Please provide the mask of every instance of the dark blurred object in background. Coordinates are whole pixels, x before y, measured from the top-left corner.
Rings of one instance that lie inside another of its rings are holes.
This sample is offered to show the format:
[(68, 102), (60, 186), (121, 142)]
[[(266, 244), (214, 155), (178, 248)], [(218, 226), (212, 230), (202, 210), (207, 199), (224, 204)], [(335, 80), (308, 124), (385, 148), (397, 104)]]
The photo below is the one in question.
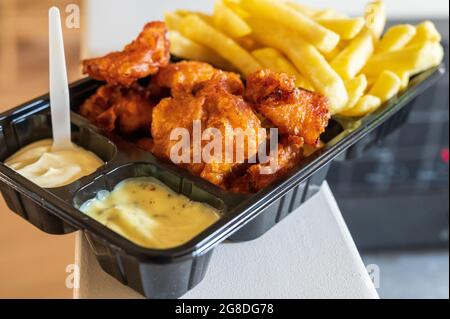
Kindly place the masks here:
[[(327, 178), (352, 235), (360, 250), (370, 250), (448, 247), (449, 227), (449, 109), (449, 78), (447, 73), (440, 82), (413, 101), (415, 105), (404, 126), (390, 135), (378, 145), (372, 148), (360, 158), (349, 162), (335, 162), (329, 171)], [(433, 20), (443, 37), (443, 42), (446, 52), (445, 62), (448, 70), (449, 62), (449, 20)], [(420, 21), (392, 21), (391, 24), (404, 23), (416, 24)]]

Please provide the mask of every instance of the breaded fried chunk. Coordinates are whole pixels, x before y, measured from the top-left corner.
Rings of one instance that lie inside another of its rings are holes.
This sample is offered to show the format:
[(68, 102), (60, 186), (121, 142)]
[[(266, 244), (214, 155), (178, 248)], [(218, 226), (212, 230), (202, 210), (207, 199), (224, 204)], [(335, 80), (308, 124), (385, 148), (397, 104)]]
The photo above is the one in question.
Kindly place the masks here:
[(116, 129), (123, 134), (130, 134), (140, 130), (149, 132), (152, 116), (152, 111), (154, 104), (149, 100), (147, 90), (136, 84), (130, 87), (125, 87), (107, 84), (98, 88), (96, 93), (87, 99), (80, 108), (80, 114), (87, 118), (93, 123), (107, 131), (111, 132)]
[(328, 123), (330, 116), (327, 99), (322, 95), (295, 87), (295, 78), (283, 73), (278, 73), (268, 70), (261, 70), (250, 74), (247, 78), (247, 83), (245, 97), (248, 102), (252, 103), (256, 110), (267, 118), (280, 129), (280, 133), (302, 137), (305, 143), (311, 145), (317, 145), (320, 135), (325, 129)]
[[(214, 77), (219, 78), (223, 80), (223, 85), (228, 85), (230, 89), (231, 93), (239, 95), (242, 94), (244, 87), (239, 75), (235, 73), (222, 71), (217, 69), (206, 63), (194, 61), (182, 61), (177, 63), (173, 63), (163, 68), (153, 77), (150, 85), (150, 89), (153, 95), (158, 96), (164, 96), (163, 91), (166, 89), (170, 90), (170, 95), (173, 97), (180, 97), (189, 94), (195, 93), (195, 91), (200, 89), (203, 83), (207, 82)], [(218, 77), (217, 74), (225, 74), (225, 77)]]
[(120, 84), (126, 86), (130, 86), (139, 79), (157, 73), (160, 67), (167, 66), (170, 60), (169, 43), (166, 35), (167, 29), (164, 22), (155, 21), (146, 24), (144, 28), (135, 40), (126, 46), (123, 51), (110, 53), (102, 57), (88, 59), (83, 61), (83, 73), (87, 73), (94, 79), (108, 82), (110, 84)]
[(277, 151), (275, 156), (269, 156), (269, 161), (265, 163), (260, 163), (251, 165), (246, 169), (245, 173), (240, 176), (229, 179), (229, 189), (234, 192), (241, 193), (253, 193), (257, 192), (283, 176), (303, 158), (303, 139), (296, 136), (285, 136), (280, 141), (278, 145)]

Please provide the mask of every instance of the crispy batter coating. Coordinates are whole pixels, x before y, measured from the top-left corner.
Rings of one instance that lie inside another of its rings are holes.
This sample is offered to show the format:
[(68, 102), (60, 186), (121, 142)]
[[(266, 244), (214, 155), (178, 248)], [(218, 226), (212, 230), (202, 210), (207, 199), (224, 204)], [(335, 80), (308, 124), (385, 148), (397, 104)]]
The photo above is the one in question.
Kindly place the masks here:
[[(189, 145), (190, 155), (188, 163), (184, 162), (179, 164), (199, 176), (218, 186), (224, 187), (224, 181), (234, 167), (240, 164), (239, 160), (244, 160), (256, 154), (259, 144), (263, 140), (261, 124), (251, 107), (242, 98), (229, 92), (230, 89), (227, 78), (230, 74), (223, 72), (219, 72), (208, 82), (203, 82), (194, 95), (188, 94), (163, 99), (153, 110), (152, 135), (154, 141), (153, 153), (157, 156), (170, 160), (172, 147), (177, 144), (179, 140), (171, 141), (170, 134), (174, 128), (185, 128), (189, 133), (190, 141)], [(203, 139), (200, 143), (200, 150), (195, 146), (194, 135), (194, 120), (199, 121), (201, 132), (207, 132), (214, 128), (219, 135), (210, 135), (208, 139)], [(216, 140), (221, 147), (219, 154), (205, 151), (205, 147), (210, 143), (214, 144)], [(203, 155), (199, 162), (195, 162), (193, 156), (203, 151)], [(238, 135), (237, 128), (241, 129), (244, 134)], [(242, 154), (242, 159), (237, 158), (237, 154)], [(227, 148), (226, 144), (232, 146)]]
[(243, 91), (244, 87), (239, 75), (235, 73), (222, 71), (217, 69), (206, 63), (194, 61), (181, 61), (181, 62), (170, 64), (159, 71), (152, 79), (150, 85), (150, 89), (153, 95), (165, 97), (164, 90), (166, 89), (170, 90), (170, 95), (173, 97), (179, 97), (195, 93), (203, 84), (219, 74), (226, 74), (226, 76), (222, 77), (224, 88), (227, 84), (230, 92), (237, 95), (241, 95)]
[(276, 158), (268, 156), (275, 165), (271, 165), (270, 161), (263, 164), (261, 163), (250, 165), (241, 176), (233, 176), (227, 182), (229, 190), (239, 193), (253, 193), (257, 192), (283, 176), (303, 158), (303, 139), (296, 136), (285, 136), (280, 141), (277, 149)]
[(305, 144), (314, 145), (318, 143), (320, 135), (325, 129), (328, 123), (330, 116), (328, 105), (328, 100), (320, 94), (301, 89), (295, 87), (295, 79), (283, 73), (278, 73), (268, 70), (261, 70), (250, 74), (247, 78), (247, 84), (245, 97), (247, 101), (251, 102), (258, 111), (266, 117), (279, 128), (280, 133), (298, 136), (304, 138)]
[[(177, 128), (187, 129), (191, 137), (193, 133), (193, 125), (194, 121), (201, 121), (203, 116), (203, 111), (204, 99), (196, 98), (192, 96), (187, 96), (183, 98), (163, 98), (153, 110), (152, 122), (151, 127), (151, 132), (154, 143), (153, 152), (156, 156), (168, 159), (170, 159), (170, 153), (172, 148), (177, 144), (177, 140), (171, 140), (170, 135), (173, 130)], [(192, 150), (192, 145), (189, 146)]]
[[(80, 109), (81, 114), (103, 129), (142, 138), (136, 141), (136, 146), (152, 153), (156, 156), (171, 161), (210, 182), (233, 192), (255, 193), (283, 176), (304, 157), (304, 143), (313, 149), (318, 145), (320, 134), (324, 131), (330, 117), (327, 99), (319, 94), (296, 88), (293, 77), (263, 69), (248, 76), (246, 91), (238, 74), (219, 70), (206, 63), (191, 61), (168, 64), (169, 58), (168, 43), (165, 37), (165, 26), (160, 22), (148, 23), (137, 39), (125, 47), (124, 51), (112, 53), (104, 57), (84, 61), (84, 70), (97, 80), (106, 80), (108, 84), (101, 86), (94, 95), (87, 99)], [(281, 137), (277, 150), (269, 162), (250, 164), (248, 159), (257, 157), (260, 145), (267, 137), (265, 127), (278, 127)], [(188, 158), (173, 159), (180, 155), (180, 137), (175, 129), (183, 129), (187, 136)], [(153, 73), (149, 88), (144, 88), (135, 81)], [(147, 131), (145, 135), (134, 134)]]
[(86, 100), (80, 109), (80, 114), (86, 117), (93, 123), (107, 131), (112, 131), (117, 128), (120, 133), (126, 134), (130, 134), (140, 130), (145, 130), (149, 132), (152, 115), (152, 109), (154, 105), (149, 100), (147, 91), (143, 88), (136, 84), (130, 87), (125, 87), (107, 84), (98, 88), (97, 92)]
[(143, 30), (134, 41), (129, 44), (120, 52), (113, 52), (101, 57), (89, 59), (83, 61), (83, 73), (87, 73), (93, 78), (97, 80), (105, 81), (111, 84), (120, 84), (125, 86), (129, 86), (141, 78), (157, 73), (160, 67), (165, 67), (170, 61), (169, 42), (166, 36), (167, 30), (164, 22), (155, 21), (146, 24)]

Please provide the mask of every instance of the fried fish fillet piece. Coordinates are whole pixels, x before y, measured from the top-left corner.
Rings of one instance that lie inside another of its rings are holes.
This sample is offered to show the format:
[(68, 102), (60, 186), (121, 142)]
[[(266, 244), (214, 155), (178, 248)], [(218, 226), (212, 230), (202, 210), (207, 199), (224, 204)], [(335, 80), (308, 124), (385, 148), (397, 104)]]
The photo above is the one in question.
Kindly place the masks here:
[(129, 86), (141, 78), (157, 73), (160, 67), (168, 65), (170, 58), (170, 54), (169, 49), (170, 45), (167, 36), (167, 29), (164, 22), (157, 21), (146, 24), (143, 30), (134, 41), (124, 47), (123, 51), (110, 53), (102, 57), (87, 59), (82, 62), (83, 66), (83, 73), (87, 73), (93, 78), (97, 80), (105, 81), (111, 84), (120, 84), (125, 86)]
[(88, 119), (93, 123), (107, 131), (111, 132), (116, 129), (121, 133), (126, 134), (131, 134), (140, 130), (149, 132), (152, 115), (152, 110), (155, 104), (150, 101), (147, 90), (136, 83), (130, 87), (125, 87), (118, 85), (107, 84), (98, 88), (95, 94), (88, 98), (83, 104), (80, 109), (80, 114)]
[(292, 135), (302, 137), (307, 145), (317, 145), (320, 135), (325, 129), (331, 116), (329, 110), (328, 102), (327, 98), (319, 94), (295, 87), (295, 78), (283, 73), (277, 73), (267, 69), (254, 72), (247, 77), (245, 99), (253, 105), (255, 109), (267, 118), (279, 128), (281, 134)]
[(237, 176), (230, 175), (230, 177), (227, 182), (228, 189), (233, 192), (242, 193), (255, 193), (272, 183), (283, 176), (303, 158), (303, 138), (295, 136), (283, 136), (278, 145), (275, 154), (270, 154), (267, 162), (250, 165), (246, 166), (242, 175), (242, 168), (238, 168)]
[[(265, 137), (260, 121), (249, 104), (245, 102), (242, 96), (231, 94), (227, 72), (217, 72), (210, 81), (203, 82), (193, 94), (165, 98), (153, 109), (153, 117), (151, 130), (154, 144), (153, 152), (156, 156), (170, 160), (214, 184), (224, 188), (224, 180), (231, 172), (233, 168), (248, 158), (256, 155), (259, 145)], [(182, 160), (173, 160), (174, 148), (180, 141), (176, 139), (172, 141), (170, 136), (173, 131), (181, 128), (188, 132), (188, 139), (189, 156)], [(199, 125), (199, 132), (203, 135), (199, 144), (194, 141), (194, 125)], [(220, 149), (207, 147), (220, 144)], [(242, 159), (237, 155), (242, 154)]]
[[(154, 96), (159, 96), (166, 97), (170, 95), (173, 97), (181, 97), (187, 94), (192, 94), (201, 87), (202, 83), (209, 81), (215, 76), (217, 79), (218, 74), (226, 74), (224, 78), (224, 85), (227, 84), (230, 92), (237, 95), (241, 95), (244, 89), (243, 84), (238, 74), (219, 70), (206, 63), (195, 61), (182, 61), (177, 63), (173, 63), (163, 68), (154, 76), (152, 78), (150, 85), (150, 90)], [(169, 94), (165, 94), (163, 90), (170, 90)]]

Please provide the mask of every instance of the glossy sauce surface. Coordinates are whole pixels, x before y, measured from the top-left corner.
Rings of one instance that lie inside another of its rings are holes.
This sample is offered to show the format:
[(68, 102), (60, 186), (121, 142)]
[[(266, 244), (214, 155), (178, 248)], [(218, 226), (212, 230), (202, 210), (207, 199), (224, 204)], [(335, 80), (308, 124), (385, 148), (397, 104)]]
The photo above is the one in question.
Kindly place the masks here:
[(80, 210), (121, 235), (139, 245), (148, 248), (164, 249), (178, 246), (188, 241), (219, 219), (219, 212), (212, 207), (203, 203), (193, 201), (183, 195), (177, 193), (153, 177), (140, 177), (127, 179), (118, 184), (111, 192), (102, 191), (93, 199), (86, 202), (81, 206)]
[(97, 156), (93, 153), (73, 144), (66, 149), (60, 150), (56, 150), (52, 149), (52, 139), (45, 139), (27, 145), (5, 160), (4, 164), (11, 168), (38, 185), (45, 188), (52, 188), (67, 185), (75, 181), (84, 176), (91, 174), (105, 163)]

